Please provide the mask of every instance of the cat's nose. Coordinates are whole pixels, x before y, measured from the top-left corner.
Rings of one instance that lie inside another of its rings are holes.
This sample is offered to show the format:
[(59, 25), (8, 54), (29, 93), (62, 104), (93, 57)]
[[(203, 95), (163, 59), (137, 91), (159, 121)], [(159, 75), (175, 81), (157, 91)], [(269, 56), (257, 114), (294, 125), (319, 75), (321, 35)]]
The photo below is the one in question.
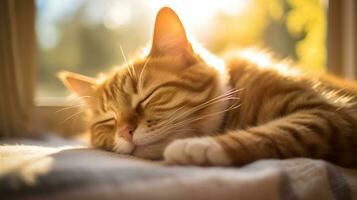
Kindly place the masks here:
[(131, 125), (125, 125), (119, 129), (119, 135), (123, 137), (126, 141), (131, 142), (132, 142), (133, 134), (135, 130), (135, 127)]

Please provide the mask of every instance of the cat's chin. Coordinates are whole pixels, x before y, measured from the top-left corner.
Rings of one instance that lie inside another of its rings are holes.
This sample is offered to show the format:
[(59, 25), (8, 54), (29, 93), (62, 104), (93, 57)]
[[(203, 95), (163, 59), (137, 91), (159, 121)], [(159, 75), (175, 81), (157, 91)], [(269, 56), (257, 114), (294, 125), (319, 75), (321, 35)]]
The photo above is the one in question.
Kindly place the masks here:
[(143, 145), (135, 145), (135, 147), (131, 154), (131, 155), (146, 159), (156, 160), (160, 160), (163, 159), (163, 153), (166, 147), (167, 146), (173, 141), (179, 139), (191, 137), (193, 136), (193, 134), (189, 132), (184, 132), (179, 135), (175, 134), (173, 134), (169, 136), (147, 144)]
[(135, 146), (135, 148), (132, 153), (133, 156), (136, 156), (142, 158), (154, 160), (159, 160), (163, 158), (163, 152), (166, 146), (167, 146), (167, 142), (163, 141), (159, 141), (161, 142), (158, 142), (146, 145), (141, 145)]
[(150, 150), (146, 147), (144, 146), (140, 146), (136, 148), (135, 148), (133, 152), (132, 151), (132, 155), (138, 157), (146, 159), (155, 160), (159, 160), (163, 158), (163, 150), (155, 150), (157, 151)]

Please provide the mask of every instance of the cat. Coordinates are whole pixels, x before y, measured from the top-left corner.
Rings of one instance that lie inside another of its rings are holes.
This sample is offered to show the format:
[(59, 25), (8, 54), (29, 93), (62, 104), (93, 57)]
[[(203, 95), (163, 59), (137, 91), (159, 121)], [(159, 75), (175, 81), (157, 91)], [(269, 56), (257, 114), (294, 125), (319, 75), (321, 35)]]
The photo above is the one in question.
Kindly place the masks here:
[(357, 162), (357, 108), (356, 104), (357, 88), (352, 82), (348, 84), (330, 76), (313, 77), (302, 73), (282, 62), (276, 62), (265, 53), (249, 49), (227, 53), (224, 57), (224, 62), (209, 62), (217, 58), (204, 51), (197, 51), (187, 37), (186, 32), (177, 14), (171, 8), (165, 7), (158, 12), (155, 23), (151, 50), (146, 56), (113, 71), (103, 81), (69, 72), (60, 72), (60, 78), (71, 91), (84, 99), (90, 113), (90, 124), (91, 144), (96, 147), (122, 154), (128, 154), (149, 159), (164, 159), (167, 163), (185, 165), (240, 166), (261, 159), (281, 159), (299, 157), (322, 159), (344, 166), (355, 166)]

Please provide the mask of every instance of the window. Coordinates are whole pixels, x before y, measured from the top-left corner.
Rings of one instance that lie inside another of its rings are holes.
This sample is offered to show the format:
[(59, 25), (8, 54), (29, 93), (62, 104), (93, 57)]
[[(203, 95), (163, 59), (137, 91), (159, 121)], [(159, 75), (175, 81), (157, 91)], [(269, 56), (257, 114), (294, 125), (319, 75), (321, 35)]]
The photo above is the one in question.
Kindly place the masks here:
[[(8, 50), (0, 54), (0, 88), (5, 95), (0, 100), (0, 106), (2, 110), (0, 132), (20, 135), (25, 132), (42, 132), (46, 130), (70, 134), (79, 130), (80, 123), (71, 121), (64, 122), (72, 116), (78, 116), (76, 107), (63, 109), (65, 105), (63, 98), (68, 94), (55, 75), (59, 70), (69, 70), (95, 76), (98, 72), (109, 70), (111, 66), (123, 63), (120, 47), (124, 50), (126, 56), (133, 55), (136, 50), (150, 41), (155, 14), (161, 6), (167, 5), (175, 9), (191, 34), (211, 51), (218, 54), (230, 48), (256, 46), (270, 49), (282, 58), (290, 57), (302, 67), (313, 72), (317, 72), (326, 70), (341, 77), (356, 80), (357, 74), (357, 64), (356, 16), (357, 4), (355, 0), (332, 1), (324, 0), (226, 0), (216, 1), (194, 0), (104, 0), (32, 0), (22, 1), (2, 0), (0, 4), (0, 17), (3, 25), (0, 29), (0, 47)], [(36, 21), (37, 37), (37, 45), (35, 44), (35, 26)], [(37, 104), (33, 102), (35, 92)], [(37, 54), (36, 63), (33, 56)], [(37, 80), (35, 81), (35, 73), (37, 71)], [(37, 46), (38, 51), (33, 50)]]
[(274, 0), (270, 1), (260, 0), (225, 0), (208, 2), (204, 0), (183, 0), (179, 1), (173, 0), (84, 0), (37, 0), (37, 16), (36, 21), (38, 54), (37, 97), (41, 99), (61, 98), (67, 95), (66, 90), (55, 76), (60, 70), (67, 70), (93, 76), (123, 62), (122, 48), (126, 57), (133, 56), (138, 49), (146, 44), (150, 39), (156, 12), (160, 7), (167, 5), (175, 9), (186, 27), (195, 38), (211, 51), (218, 54), (229, 48), (255, 46), (270, 49), (282, 58), (288, 57), (294, 60), (301, 66), (310, 71), (324, 71), (326, 63), (326, 1), (320, 0), (311, 1), (291, 0)]

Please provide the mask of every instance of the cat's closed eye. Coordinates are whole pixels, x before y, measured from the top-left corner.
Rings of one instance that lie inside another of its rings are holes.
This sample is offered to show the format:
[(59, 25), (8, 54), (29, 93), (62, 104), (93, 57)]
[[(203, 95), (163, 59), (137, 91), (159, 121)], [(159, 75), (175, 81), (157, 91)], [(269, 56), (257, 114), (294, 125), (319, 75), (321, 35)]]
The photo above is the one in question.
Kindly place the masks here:
[(91, 126), (92, 128), (92, 130), (96, 131), (101, 130), (99, 131), (104, 131), (108, 133), (112, 133), (115, 129), (116, 122), (114, 118), (110, 118), (112, 119), (103, 120), (95, 123)]
[(116, 119), (114, 113), (110, 112), (105, 114), (101, 116), (100, 115), (97, 119), (96, 118), (92, 124), (92, 129), (97, 129), (104, 128), (108, 130), (111, 129), (115, 129), (116, 121)]

